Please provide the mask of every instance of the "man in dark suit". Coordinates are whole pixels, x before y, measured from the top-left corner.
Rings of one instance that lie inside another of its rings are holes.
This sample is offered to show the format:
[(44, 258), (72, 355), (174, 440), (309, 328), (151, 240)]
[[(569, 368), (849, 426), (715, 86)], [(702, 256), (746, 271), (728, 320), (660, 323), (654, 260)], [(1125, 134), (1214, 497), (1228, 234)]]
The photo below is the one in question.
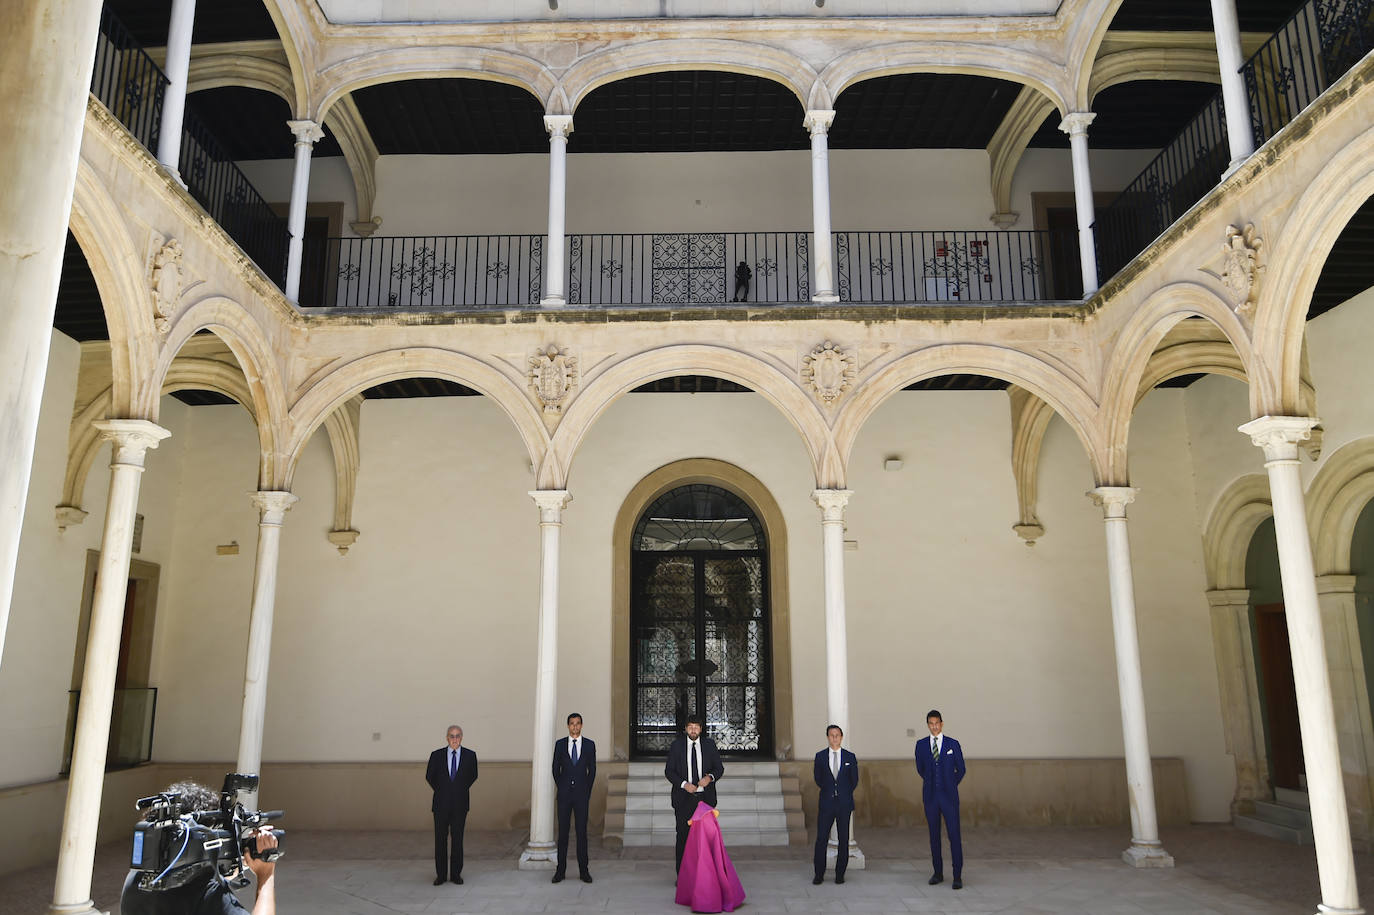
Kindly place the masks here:
[(463, 884), (463, 838), (466, 818), (469, 808), (469, 789), (478, 777), (478, 761), (474, 752), (462, 747), (463, 732), (460, 726), (452, 725), (447, 730), (447, 747), (436, 749), (429, 757), (425, 779), (433, 791), (432, 811), (434, 817), (436, 878), (433, 885), (443, 885), (447, 876), (454, 884)]
[(716, 782), (722, 777), (724, 769), (720, 756), (713, 741), (702, 735), (703, 722), (700, 716), (692, 715), (687, 718), (684, 736), (677, 737), (670, 747), (665, 767), (665, 776), (672, 786), (671, 800), (676, 820), (676, 867), (680, 870), (689, 828), (688, 822), (701, 800), (714, 808), (717, 803)]
[(576, 816), (577, 858), (581, 882), (593, 883), (589, 870), (587, 830), (589, 800), (596, 773), (596, 748), (593, 741), (581, 736), (583, 722), (581, 714), (571, 713), (567, 719), (569, 737), (557, 740), (553, 754), (552, 773), (557, 789), (557, 805), (559, 824), (556, 869), (551, 882), (557, 884), (565, 878), (570, 821)]
[(923, 803), (928, 823), (933, 871), (928, 883), (932, 886), (943, 881), (943, 862), (941, 848), (940, 821), (943, 815), (950, 844), (953, 872), (952, 889), (961, 889), (962, 851), (960, 834), (958, 786), (966, 772), (961, 747), (957, 741), (942, 734), (943, 723), (941, 713), (933, 708), (926, 718), (931, 737), (917, 742), (915, 749), (916, 768), (923, 780)]
[(815, 873), (813, 884), (822, 884), (826, 866), (828, 838), (833, 825), (837, 832), (837, 856), (835, 866), (835, 884), (844, 884), (847, 866), (850, 818), (855, 808), (854, 795), (859, 780), (857, 760), (853, 752), (842, 748), (843, 732), (838, 725), (830, 724), (826, 733), (829, 747), (816, 753), (814, 764), (814, 780), (820, 790), (819, 797), (814, 865)]

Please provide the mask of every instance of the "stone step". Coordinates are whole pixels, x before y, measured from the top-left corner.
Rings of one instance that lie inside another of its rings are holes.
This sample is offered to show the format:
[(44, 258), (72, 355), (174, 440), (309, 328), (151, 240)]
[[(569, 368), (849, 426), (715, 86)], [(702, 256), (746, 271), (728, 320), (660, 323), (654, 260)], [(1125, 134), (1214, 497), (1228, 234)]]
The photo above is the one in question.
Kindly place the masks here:
[(1314, 844), (1311, 828), (1302, 829), (1271, 822), (1254, 816), (1237, 814), (1233, 818), (1233, 823), (1238, 829), (1297, 845), (1310, 845)]
[[(768, 775), (777, 776), (780, 770), (777, 761), (747, 761), (725, 760), (724, 765), (727, 776), (732, 777), (760, 775)], [(651, 776), (664, 780), (664, 762), (632, 762), (627, 765), (630, 778)]]
[[(723, 829), (731, 844), (745, 846), (805, 844), (806, 836), (799, 781), (794, 777), (783, 777), (776, 761), (727, 762), (725, 775), (716, 788)], [(662, 762), (629, 763), (624, 774), (609, 778), (605, 835), (611, 841), (618, 839), (626, 846), (674, 846), (676, 823), (669, 802), (670, 789), (663, 776)]]
[(1308, 791), (1275, 787), (1275, 801), (1286, 806), (1310, 809)]
[(1310, 831), (1312, 827), (1311, 812), (1306, 808), (1287, 805), (1287, 804), (1256, 800), (1254, 817), (1271, 823)]

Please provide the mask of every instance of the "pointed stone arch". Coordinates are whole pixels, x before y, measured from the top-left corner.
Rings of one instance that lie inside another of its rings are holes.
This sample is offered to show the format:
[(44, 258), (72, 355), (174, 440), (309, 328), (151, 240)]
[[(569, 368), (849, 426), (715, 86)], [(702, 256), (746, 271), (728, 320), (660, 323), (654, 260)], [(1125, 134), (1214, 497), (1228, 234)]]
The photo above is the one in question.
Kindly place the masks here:
[(1344, 444), (1327, 458), (1310, 484), (1306, 498), (1307, 513), (1312, 534), (1314, 566), (1318, 575), (1334, 574), (1341, 575), (1351, 574), (1351, 548), (1356, 525), (1365, 508), (1374, 498), (1374, 437), (1366, 437)]

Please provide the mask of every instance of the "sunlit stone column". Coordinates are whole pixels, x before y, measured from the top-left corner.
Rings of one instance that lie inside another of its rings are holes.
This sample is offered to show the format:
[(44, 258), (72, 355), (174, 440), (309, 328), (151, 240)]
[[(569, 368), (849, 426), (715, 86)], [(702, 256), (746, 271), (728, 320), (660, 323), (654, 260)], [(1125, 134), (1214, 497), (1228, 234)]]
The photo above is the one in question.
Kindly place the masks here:
[(1234, 168), (1255, 151), (1248, 96), (1240, 69), (1243, 65), (1243, 55), (1235, 0), (1211, 0), (1211, 6), (1221, 81), (1230, 155), (1230, 168)]
[(551, 775), (557, 692), (557, 667), (559, 548), (562, 512), (572, 497), (566, 490), (538, 490), (528, 493), (539, 508), (541, 539), (540, 592), (532, 768), (530, 836), (526, 850), (522, 853), (517, 867), (524, 870), (551, 869), (556, 866), (554, 787)]
[(1069, 135), (1070, 140), (1077, 223), (1078, 227), (1082, 280), (1085, 297), (1095, 293), (1099, 287), (1093, 226), (1095, 221), (1095, 211), (1088, 153), (1087, 129), (1095, 117), (1093, 112), (1076, 112), (1066, 115), (1062, 120), (1059, 129)]
[(92, 876), (108, 744), (138, 497), (146, 453), (171, 433), (146, 420), (115, 419), (94, 422), (103, 439), (112, 443), (110, 487), (92, 607), (53, 897), (50, 913), (95, 913), (91, 891)]
[(828, 164), (828, 130), (835, 118), (835, 110), (807, 110), (803, 123), (811, 137), (811, 158), (814, 240), (812, 254), (812, 279), (814, 284), (812, 301), (816, 303), (833, 303), (839, 300), (835, 290), (835, 279)]
[(0, 146), (0, 290), (4, 291), (0, 305), (0, 655), (3, 649), (34, 449), (81, 137), (92, 72), (101, 0), (33, 0), (7, 4), (0, 39), (0, 115), (6, 134)]
[[(847, 622), (846, 615), (844, 567), (844, 510), (852, 494), (851, 490), (820, 489), (813, 491), (812, 498), (821, 510), (826, 641), (827, 724), (838, 724), (849, 740), (850, 730), (848, 686)], [(861, 870), (865, 867), (864, 855), (857, 844), (852, 815), (849, 837), (849, 868)], [(837, 856), (837, 833), (832, 831), (829, 842), (828, 858), (832, 863)]]
[(1162, 847), (1158, 830), (1151, 758), (1149, 749), (1126, 511), (1126, 505), (1134, 500), (1136, 489), (1129, 487), (1099, 487), (1087, 493), (1093, 502), (1103, 508), (1106, 532), (1109, 588), (1112, 616), (1132, 831), (1131, 846), (1122, 853), (1123, 860), (1136, 867), (1172, 867), (1175, 861)]
[(571, 115), (545, 115), (544, 124), (550, 138), (548, 229), (544, 256), (545, 294), (540, 304), (549, 307), (560, 307), (566, 303), (564, 246), (565, 242), (566, 168), (568, 137), (574, 128)]
[[(1217, 670), (1227, 751), (1234, 759), (1237, 782), (1232, 813), (1248, 812), (1249, 802), (1270, 798), (1257, 677), (1253, 649), (1253, 633), (1250, 617), (1250, 591), (1243, 589), (1224, 589), (1205, 592), (1210, 606), (1211, 627)], [(1237, 809), (1238, 804), (1245, 804), (1247, 809)]]
[(1299, 467), (1298, 444), (1308, 439), (1318, 419), (1305, 417), (1265, 416), (1238, 427), (1264, 452), (1270, 486), (1287, 627), (1289, 638), (1322, 901), (1318, 911), (1326, 913), (1363, 913), (1359, 903), (1333, 703)]
[[(261, 761), (277, 577), (279, 564), (281, 530), (285, 514), (299, 498), (284, 491), (261, 491), (248, 494), (260, 518), (243, 692), (239, 745), (236, 772), (250, 774), (259, 774)], [(255, 802), (257, 792), (244, 792), (245, 804)]]
[(172, 0), (169, 28), (163, 72), (168, 82), (164, 93), (157, 153), (158, 161), (173, 175), (179, 177), (179, 161), (185, 105), (188, 85), (189, 61), (191, 50), (196, 0)]
[(308, 196), (311, 159), (314, 144), (324, 137), (323, 130), (318, 123), (308, 120), (294, 120), (287, 122), (296, 139), (292, 188), (288, 214), (289, 243), (285, 293), (289, 301), (298, 304), (303, 250), (303, 239)]

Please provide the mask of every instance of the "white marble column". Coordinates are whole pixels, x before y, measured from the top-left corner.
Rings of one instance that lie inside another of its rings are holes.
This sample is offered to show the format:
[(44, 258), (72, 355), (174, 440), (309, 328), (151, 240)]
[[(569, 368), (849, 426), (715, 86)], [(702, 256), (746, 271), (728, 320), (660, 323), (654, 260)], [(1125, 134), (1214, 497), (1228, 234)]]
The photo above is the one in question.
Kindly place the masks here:
[(1090, 112), (1075, 112), (1067, 115), (1062, 119), (1059, 129), (1069, 135), (1070, 140), (1076, 212), (1078, 228), (1082, 280), (1085, 298), (1096, 292), (1099, 286), (1094, 235), (1095, 209), (1089, 162), (1087, 131), (1096, 114)]
[(545, 115), (544, 120), (545, 129), (550, 138), (548, 226), (544, 257), (545, 294), (540, 304), (547, 307), (561, 307), (566, 303), (565, 276), (566, 269), (564, 248), (565, 242), (566, 168), (568, 137), (573, 129), (573, 120), (571, 115)]
[[(819, 489), (812, 492), (812, 498), (822, 512), (823, 569), (826, 643), (827, 724), (838, 724), (850, 741), (848, 679), (847, 626), (844, 569), (844, 512), (852, 490)], [(852, 815), (849, 838), (849, 869), (864, 870), (865, 860), (856, 840)], [(837, 833), (832, 831), (829, 842), (828, 859), (833, 862), (837, 855)]]
[(1132, 824), (1131, 846), (1122, 853), (1123, 860), (1135, 867), (1172, 867), (1175, 861), (1164, 849), (1159, 838), (1151, 758), (1149, 747), (1126, 512), (1126, 505), (1134, 500), (1135, 488), (1103, 486), (1089, 491), (1088, 496), (1104, 510), (1109, 587), (1123, 732), (1128, 793)]
[(0, 367), (0, 652), (2, 656), (53, 326), (54, 313), (93, 63), (102, 0), (32, 0), (7, 6), (0, 42), (0, 121), (5, 127), (5, 141), (0, 143), (0, 170), (6, 189), (0, 196)]
[(811, 137), (811, 160), (814, 240), (812, 248), (812, 262), (813, 302), (822, 304), (839, 302), (835, 285), (834, 248), (832, 228), (828, 162), (828, 130), (835, 116), (835, 110), (807, 110), (803, 123)]
[(284, 291), (288, 300), (298, 304), (302, 261), (305, 218), (308, 196), (311, 159), (314, 144), (324, 137), (323, 130), (318, 123), (308, 120), (295, 120), (286, 122), (296, 139), (293, 177), (288, 216), (289, 242), (286, 281)]
[(1236, 771), (1236, 788), (1231, 813), (1250, 813), (1254, 800), (1266, 800), (1272, 797), (1263, 737), (1264, 731), (1253, 648), (1253, 633), (1250, 618), (1250, 591), (1243, 589), (1221, 589), (1205, 592), (1210, 606), (1211, 626), (1221, 701), (1226, 748), (1233, 758)]
[(1359, 903), (1330, 679), (1324, 643), (1299, 464), (1298, 444), (1308, 439), (1318, 419), (1305, 417), (1264, 416), (1239, 427), (1264, 453), (1270, 487), (1284, 600), (1322, 901), (1319, 911), (1344, 915), (1364, 912)]
[[(259, 774), (261, 761), (277, 577), (279, 564), (281, 530), (285, 514), (299, 498), (286, 491), (260, 491), (249, 494), (250, 500), (258, 510), (260, 518), (243, 692), (239, 745), (236, 766), (238, 773)], [(244, 793), (245, 803), (252, 804), (256, 799), (257, 791)]]
[(157, 152), (158, 161), (180, 182), (179, 162), (192, 40), (196, 0), (172, 0), (169, 28), (163, 72), (168, 82), (164, 93)]
[(93, 600), (54, 890), (50, 913), (96, 913), (91, 891), (94, 861), (129, 570), (139, 491), (146, 453), (171, 433), (146, 420), (114, 419), (93, 423), (112, 447), (110, 486)]
[(551, 775), (557, 695), (557, 671), (559, 548), (562, 512), (571, 499), (567, 490), (537, 490), (529, 493), (539, 509), (541, 540), (540, 591), (532, 764), (530, 840), (519, 860), (518, 868), (524, 870), (553, 869), (556, 865), (555, 820), (555, 787)]
[(1235, 0), (1210, 0), (1218, 58), (1229, 147), (1231, 158), (1229, 169), (1234, 169), (1254, 152), (1253, 128), (1251, 124), (1249, 100), (1241, 70), (1244, 62)]

